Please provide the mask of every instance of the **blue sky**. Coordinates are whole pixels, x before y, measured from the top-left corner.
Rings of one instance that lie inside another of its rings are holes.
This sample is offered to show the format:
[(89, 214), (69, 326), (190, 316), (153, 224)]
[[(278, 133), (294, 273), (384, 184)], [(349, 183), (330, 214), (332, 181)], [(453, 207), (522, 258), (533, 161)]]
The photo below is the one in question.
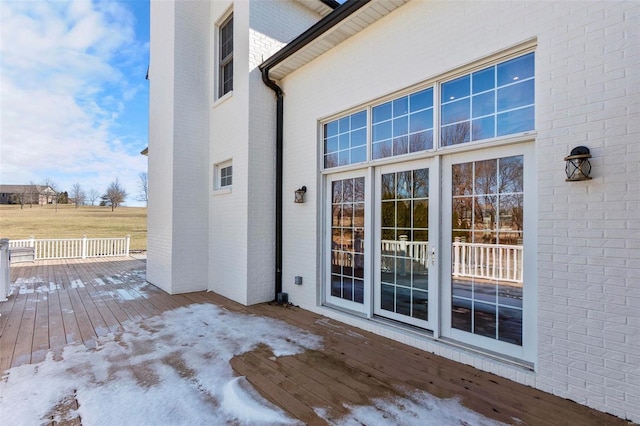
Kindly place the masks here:
[(129, 194), (126, 205), (142, 205), (135, 200), (139, 192), (139, 173), (147, 171), (147, 159), (139, 153), (148, 144), (148, 83), (145, 79), (149, 53), (149, 0), (109, 1), (24, 1), (2, 0), (0, 4), (1, 33), (0, 46), (0, 184), (16, 184), (41, 183), (47, 178), (56, 182), (59, 190), (70, 191), (73, 183), (79, 183), (86, 192), (93, 189), (103, 194), (109, 184), (117, 178)]

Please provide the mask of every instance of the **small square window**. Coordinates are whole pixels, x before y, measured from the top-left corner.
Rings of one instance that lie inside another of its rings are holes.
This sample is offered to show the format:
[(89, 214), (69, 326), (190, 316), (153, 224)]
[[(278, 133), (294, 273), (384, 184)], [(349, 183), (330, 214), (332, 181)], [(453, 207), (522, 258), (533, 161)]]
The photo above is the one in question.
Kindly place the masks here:
[(214, 173), (215, 177), (214, 186), (214, 190), (227, 189), (232, 187), (233, 174), (232, 161), (224, 161), (226, 162), (216, 164), (214, 167)]
[(232, 166), (228, 166), (221, 169), (220, 184), (221, 187), (231, 186), (232, 184)]

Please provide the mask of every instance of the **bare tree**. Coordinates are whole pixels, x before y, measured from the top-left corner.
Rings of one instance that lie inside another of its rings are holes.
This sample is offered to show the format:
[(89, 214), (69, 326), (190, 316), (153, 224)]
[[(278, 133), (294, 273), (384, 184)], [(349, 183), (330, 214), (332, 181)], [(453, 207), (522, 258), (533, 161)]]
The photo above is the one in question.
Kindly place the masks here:
[(34, 203), (39, 205), (40, 203), (40, 196), (38, 188), (34, 181), (30, 181), (29, 186), (29, 191), (28, 198), (30, 207), (31, 209)]
[(86, 197), (85, 193), (79, 183), (75, 183), (72, 187), (71, 194), (76, 210), (80, 205), (84, 205)]
[(135, 199), (138, 201), (144, 201), (146, 206), (148, 199), (148, 173), (146, 172), (142, 172), (138, 175), (139, 177), (138, 186), (139, 192), (138, 197)]
[(18, 191), (11, 195), (10, 200), (11, 203), (20, 204), (21, 209), (23, 209), (28, 196), (28, 187), (23, 186), (19, 186)]
[(127, 196), (128, 195), (123, 187), (119, 183), (118, 178), (109, 185), (109, 186), (105, 194), (101, 197), (105, 203), (111, 206), (112, 212), (117, 207), (124, 202)]
[(96, 203), (95, 202), (100, 196), (99, 192), (94, 189), (91, 189), (87, 195), (88, 200), (90, 201), (92, 206)]

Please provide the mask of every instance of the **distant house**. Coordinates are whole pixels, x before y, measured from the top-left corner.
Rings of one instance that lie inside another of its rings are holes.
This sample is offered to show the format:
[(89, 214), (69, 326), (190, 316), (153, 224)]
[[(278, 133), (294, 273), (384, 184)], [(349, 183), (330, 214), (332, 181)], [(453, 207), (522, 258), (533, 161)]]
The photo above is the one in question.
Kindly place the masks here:
[(0, 204), (39, 204), (37, 205), (53, 204), (57, 193), (50, 186), (34, 185), (0, 185)]
[(333, 2), (317, 0), (229, 1), (207, 2), (151, 2), (148, 253), (147, 280), (171, 293), (210, 290), (247, 305), (280, 298), (306, 309), (640, 423), (640, 280), (640, 132), (638, 111), (640, 64), (638, 29), (640, 2), (411, 1), (395, 0)]

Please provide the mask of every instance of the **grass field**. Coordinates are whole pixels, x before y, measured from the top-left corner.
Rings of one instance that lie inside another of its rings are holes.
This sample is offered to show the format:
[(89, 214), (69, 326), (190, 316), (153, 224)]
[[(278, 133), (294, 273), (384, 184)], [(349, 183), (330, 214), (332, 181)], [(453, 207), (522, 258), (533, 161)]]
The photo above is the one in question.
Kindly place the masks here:
[(33, 236), (38, 239), (55, 238), (80, 238), (85, 235), (90, 238), (98, 238), (102, 237), (111, 238), (123, 237), (127, 235), (131, 236), (130, 246), (131, 250), (146, 250), (147, 232), (147, 209), (140, 207), (118, 207), (112, 212), (110, 207), (86, 206), (76, 209), (74, 205), (59, 205), (57, 209), (51, 205), (30, 207), (26, 204), (22, 210), (19, 205), (0, 205), (0, 238), (19, 239), (25, 239)]

